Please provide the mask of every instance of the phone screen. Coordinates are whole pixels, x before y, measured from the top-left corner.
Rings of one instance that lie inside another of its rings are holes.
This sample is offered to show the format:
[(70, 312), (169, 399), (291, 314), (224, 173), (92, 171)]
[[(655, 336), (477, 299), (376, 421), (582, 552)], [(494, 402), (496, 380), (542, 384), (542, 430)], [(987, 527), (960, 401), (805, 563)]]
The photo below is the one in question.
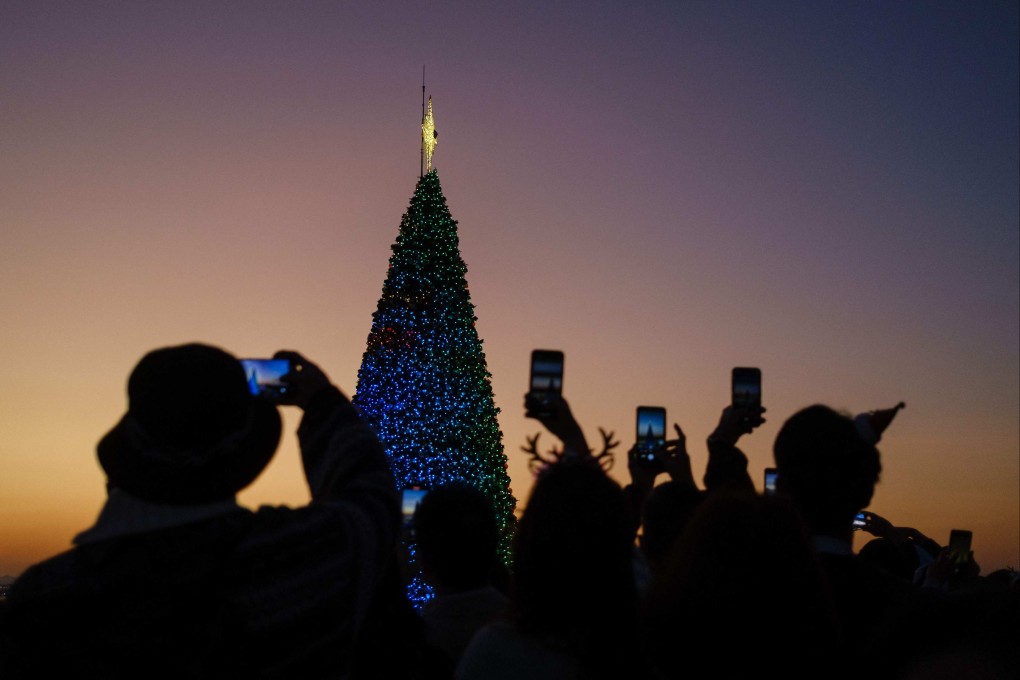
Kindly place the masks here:
[(859, 530), (864, 529), (867, 525), (867, 517), (865, 512), (859, 512), (855, 517), (852, 524), (853, 530)]
[(645, 452), (645, 456), (650, 458), (652, 452), (656, 448), (663, 445), (665, 441), (666, 419), (666, 409), (661, 407), (639, 406), (636, 412), (636, 440), (641, 450)]
[(764, 472), (764, 495), (774, 495), (776, 492), (776, 482), (778, 475), (778, 471), (774, 468), (766, 468)]
[(762, 402), (761, 395), (761, 371), (757, 368), (737, 367), (732, 370), (732, 404), (734, 408), (760, 408)]
[(242, 359), (240, 362), (245, 371), (250, 391), (254, 395), (260, 395), (272, 399), (286, 395), (290, 387), (281, 379), (291, 371), (290, 361), (285, 359)]
[(531, 355), (530, 392), (539, 395), (562, 392), (564, 357), (563, 352), (552, 350), (534, 350)]
[(410, 527), (416, 510), (418, 506), (427, 493), (427, 490), (414, 487), (410, 488), (404, 489), (402, 493), (402, 517), (405, 526)]
[(949, 552), (954, 562), (960, 563), (967, 562), (969, 558), (971, 549), (972, 535), (972, 531), (953, 529), (950, 534)]

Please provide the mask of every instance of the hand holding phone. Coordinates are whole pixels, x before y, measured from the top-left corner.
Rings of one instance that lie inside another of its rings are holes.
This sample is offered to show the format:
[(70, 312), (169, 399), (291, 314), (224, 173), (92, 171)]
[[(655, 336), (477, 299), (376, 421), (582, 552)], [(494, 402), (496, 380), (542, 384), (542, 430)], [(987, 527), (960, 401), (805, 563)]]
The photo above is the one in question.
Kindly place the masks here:
[[(762, 406), (761, 372), (759, 368), (747, 367), (734, 367), (731, 374), (731, 405), (724, 413), (716, 432), (717, 436), (723, 428), (734, 445), (741, 435), (749, 433), (766, 421), (762, 416), (765, 410)], [(724, 428), (724, 420), (728, 426)]]
[(746, 406), (738, 408), (731, 405), (724, 408), (720, 416), (719, 422), (715, 429), (709, 437), (709, 441), (718, 440), (734, 446), (742, 435), (748, 434), (761, 425), (766, 422), (762, 414), (767, 410), (763, 407), (749, 410)]
[(950, 534), (949, 547), (949, 557), (955, 564), (960, 565), (964, 564), (970, 560), (971, 554), (972, 532), (967, 530), (952, 529)]
[(554, 397), (559, 397), (562, 393), (564, 362), (564, 356), (562, 351), (554, 350), (536, 350), (531, 353), (529, 388), (525, 401), (526, 416), (539, 419), (545, 418), (551, 415), (550, 402)]
[(655, 451), (662, 448), (666, 442), (666, 410), (660, 406), (638, 406), (636, 413), (635, 439), (637, 450), (650, 459)]
[(751, 412), (761, 409), (762, 402), (761, 373), (760, 369), (748, 367), (736, 367), (732, 369), (731, 392), (731, 404), (734, 410), (743, 410)]
[(317, 393), (331, 384), (328, 378), (320, 368), (297, 352), (281, 350), (275, 353), (272, 359), (242, 359), (241, 363), (249, 380), (249, 387), (253, 394), (266, 398), (280, 405), (295, 405), (304, 409)]
[(635, 443), (628, 453), (628, 466), (636, 483), (641, 481), (647, 484), (650, 490), (656, 476), (666, 470), (665, 430), (666, 426), (666, 412), (663, 407), (639, 406), (636, 410)]
[(308, 405), (319, 392), (332, 386), (330, 380), (320, 367), (297, 352), (282, 350), (274, 353), (274, 359), (287, 359), (291, 365), (291, 371), (282, 378), (291, 387), (285, 398), (278, 403), (288, 405), (295, 405), (305, 410)]
[(664, 469), (673, 481), (696, 489), (690, 458), (686, 449), (686, 436), (678, 423), (674, 423), (673, 427), (676, 435), (675, 439), (666, 440), (662, 452)]

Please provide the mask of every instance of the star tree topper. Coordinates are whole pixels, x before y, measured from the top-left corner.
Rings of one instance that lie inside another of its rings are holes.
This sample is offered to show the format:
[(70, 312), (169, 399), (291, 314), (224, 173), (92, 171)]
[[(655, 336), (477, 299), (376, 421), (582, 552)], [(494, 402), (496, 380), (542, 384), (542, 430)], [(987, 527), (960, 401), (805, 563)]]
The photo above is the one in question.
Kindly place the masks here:
[(429, 172), (431, 169), (434, 150), (437, 143), (438, 133), (435, 129), (434, 119), (433, 116), (431, 95), (428, 100), (427, 112), (423, 118), (422, 125), (422, 143), (425, 160), (425, 173)]

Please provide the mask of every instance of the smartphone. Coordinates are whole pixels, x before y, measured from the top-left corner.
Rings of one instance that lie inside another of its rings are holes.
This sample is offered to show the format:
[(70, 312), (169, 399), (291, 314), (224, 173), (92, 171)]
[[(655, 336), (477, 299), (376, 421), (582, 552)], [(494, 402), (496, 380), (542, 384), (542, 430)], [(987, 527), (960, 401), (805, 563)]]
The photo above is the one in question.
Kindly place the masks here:
[(745, 408), (756, 409), (760, 408), (762, 403), (761, 394), (761, 372), (759, 368), (743, 367), (734, 367), (732, 371), (732, 396), (731, 403), (734, 408)]
[(646, 406), (639, 406), (636, 410), (636, 431), (637, 455), (639, 462), (650, 464), (657, 460), (654, 455), (655, 449), (663, 445), (665, 441), (666, 421), (666, 411), (664, 407)]
[(960, 564), (967, 562), (970, 557), (972, 537), (972, 531), (953, 529), (950, 534), (949, 545), (949, 552), (950, 556), (955, 563)]
[(778, 477), (778, 472), (776, 468), (766, 468), (764, 471), (764, 495), (768, 496), (775, 495), (776, 491), (776, 481)]
[(404, 526), (409, 529), (412, 525), (413, 517), (418, 506), (426, 495), (428, 490), (417, 487), (403, 489), (402, 496), (402, 518)]
[(537, 403), (537, 408), (541, 411), (543, 405), (547, 403), (550, 395), (562, 393), (564, 362), (564, 355), (562, 351), (552, 350), (537, 350), (532, 350), (531, 359), (529, 389), (529, 393)]
[(858, 512), (852, 523), (852, 526), (854, 531), (866, 529), (868, 525), (868, 520), (867, 513), (863, 512)]
[(289, 360), (283, 359), (241, 359), (240, 361), (247, 377), (249, 389), (253, 395), (265, 397), (272, 400), (276, 400), (287, 395), (292, 387), (283, 381), (283, 377), (291, 372), (291, 364)]

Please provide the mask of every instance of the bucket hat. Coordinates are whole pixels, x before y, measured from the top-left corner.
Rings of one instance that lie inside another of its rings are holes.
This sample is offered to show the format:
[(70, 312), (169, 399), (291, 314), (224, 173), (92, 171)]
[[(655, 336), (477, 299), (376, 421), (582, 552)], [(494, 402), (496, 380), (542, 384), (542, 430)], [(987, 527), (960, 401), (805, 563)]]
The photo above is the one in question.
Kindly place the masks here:
[(97, 456), (110, 484), (144, 501), (175, 505), (192, 505), (228, 499), (255, 480), (272, 458), (280, 440), (281, 418), (274, 404), (251, 394), (241, 362), (224, 350), (208, 345), (194, 343), (154, 350), (145, 355), (131, 373), (127, 386), (129, 406), (126, 415), (97, 443)]

